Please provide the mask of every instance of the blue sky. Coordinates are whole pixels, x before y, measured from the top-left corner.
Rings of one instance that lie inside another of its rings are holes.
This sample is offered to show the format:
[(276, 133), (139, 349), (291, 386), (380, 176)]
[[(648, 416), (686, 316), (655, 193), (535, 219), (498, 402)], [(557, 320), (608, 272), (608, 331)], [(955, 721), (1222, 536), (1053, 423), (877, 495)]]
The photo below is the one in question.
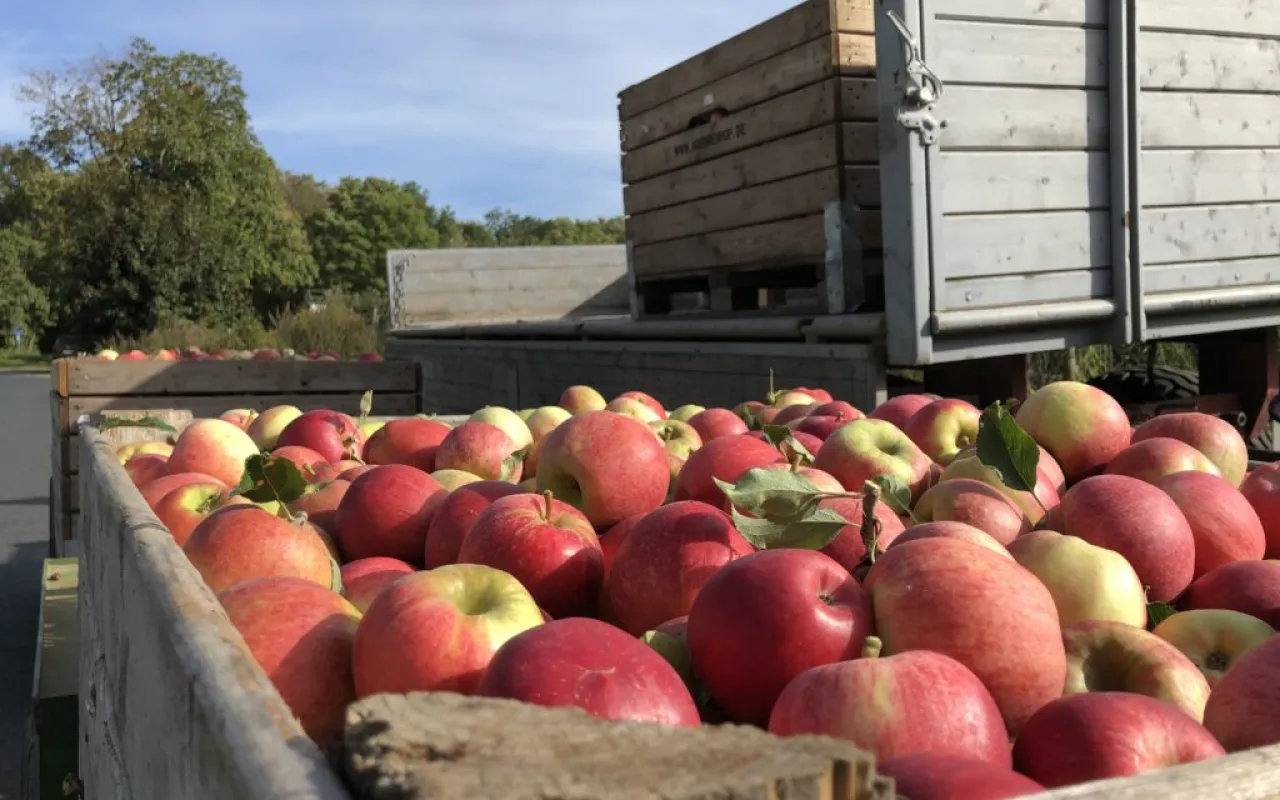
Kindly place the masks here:
[(58, 68), (99, 52), (120, 53), (131, 36), (145, 36), (164, 51), (182, 49), (220, 54), (241, 68), (257, 133), (282, 167), (332, 180), (344, 175), (376, 175), (421, 183), (434, 200), (474, 219), (496, 205), (529, 214), (591, 217), (621, 213), (616, 96), (621, 89), (794, 5), (798, 0), (580, 0), (220, 0), (200, 2), (181, 0), (10, 0), (0, 23), (0, 140), (25, 136), (28, 110), (16, 102), (15, 89), (28, 69)]

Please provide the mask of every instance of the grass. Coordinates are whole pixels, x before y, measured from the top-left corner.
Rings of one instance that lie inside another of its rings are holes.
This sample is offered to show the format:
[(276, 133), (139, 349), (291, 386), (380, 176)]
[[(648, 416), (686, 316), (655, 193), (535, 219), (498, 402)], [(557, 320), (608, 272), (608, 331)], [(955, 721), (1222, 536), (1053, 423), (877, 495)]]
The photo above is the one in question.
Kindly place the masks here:
[(0, 348), (0, 371), (48, 370), (51, 358), (47, 355), (31, 349), (23, 348)]

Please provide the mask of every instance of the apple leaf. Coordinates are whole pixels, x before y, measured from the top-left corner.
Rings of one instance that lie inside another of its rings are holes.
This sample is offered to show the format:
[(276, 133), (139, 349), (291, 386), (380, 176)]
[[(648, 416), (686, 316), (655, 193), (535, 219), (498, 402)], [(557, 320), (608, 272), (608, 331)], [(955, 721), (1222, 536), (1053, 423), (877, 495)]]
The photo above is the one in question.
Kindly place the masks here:
[(1166, 619), (1176, 613), (1176, 609), (1172, 605), (1162, 602), (1156, 601), (1147, 603), (1148, 625), (1148, 630), (1154, 629), (1158, 625)]
[(516, 471), (522, 466), (525, 459), (531, 450), (531, 446), (527, 446), (513, 452), (503, 460), (501, 468), (500, 480), (507, 482), (512, 482), (512, 478), (516, 475)]
[(786, 438), (784, 444), (792, 450), (795, 454), (799, 456), (802, 464), (809, 465), (813, 464), (817, 457), (805, 447), (793, 434)]
[(880, 491), (879, 500), (889, 506), (897, 515), (910, 515), (910, 511), (912, 491), (905, 483), (895, 476), (887, 474), (873, 476), (870, 482), (874, 483)]
[(277, 502), (283, 507), (301, 497), (306, 491), (308, 484), (302, 473), (294, 463), (284, 458), (260, 454), (246, 457), (244, 475), (232, 494), (242, 496), (255, 503)]
[(734, 506), (731, 511), (735, 527), (748, 542), (759, 550), (786, 548), (820, 550), (834, 540), (842, 529), (852, 524), (833, 509), (820, 509), (800, 519), (785, 521), (775, 521), (745, 516)]
[(168, 423), (156, 417), (148, 415), (135, 419), (129, 419), (118, 417), (105, 417), (98, 423), (98, 430), (103, 431), (125, 427), (134, 427), (158, 430), (168, 433), (178, 433), (177, 429)]
[(767, 442), (774, 447), (779, 447), (790, 438), (792, 438), (792, 430), (784, 425), (765, 424), (761, 429)]
[(754, 468), (744, 473), (734, 485), (716, 478), (712, 479), (735, 507), (749, 514), (776, 522), (789, 522), (804, 519), (812, 513), (825, 495), (803, 475), (787, 470), (770, 470)]
[(373, 394), (373, 390), (367, 390), (362, 394), (359, 406), (360, 416), (362, 420), (367, 419), (372, 412)]
[(341, 570), (337, 561), (330, 556), (331, 568), (331, 589), (341, 595), (345, 596), (345, 589), (341, 577)]
[(982, 411), (977, 439), (977, 456), (982, 463), (996, 472), (1003, 483), (1016, 491), (1034, 492), (1038, 479), (1037, 473), (1040, 456), (1039, 448), (1035, 440), (1018, 425), (1006, 406), (995, 403)]

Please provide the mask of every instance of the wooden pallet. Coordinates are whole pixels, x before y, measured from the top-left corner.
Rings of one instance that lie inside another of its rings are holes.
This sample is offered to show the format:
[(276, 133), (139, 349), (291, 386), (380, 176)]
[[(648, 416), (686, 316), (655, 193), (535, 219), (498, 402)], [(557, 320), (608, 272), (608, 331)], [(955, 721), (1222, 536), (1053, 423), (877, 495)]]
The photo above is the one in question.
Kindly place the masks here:
[(841, 313), (881, 304), (880, 206), (873, 10), (871, 0), (810, 0), (620, 93), (623, 179), (633, 316), (640, 318), (682, 313), (723, 314), (796, 312)]
[(364, 391), (374, 391), (373, 413), (388, 416), (411, 415), (420, 411), (419, 367), (412, 362), (252, 361), (104, 361), (83, 358), (55, 360), (51, 367), (50, 417), (51, 421), (50, 550), (53, 556), (73, 555), (79, 511), (78, 475), (80, 471), (77, 421), (86, 414), (95, 421), (104, 415), (182, 408), (188, 419), (215, 416), (233, 408), (263, 409), (278, 405), (293, 405), (303, 409), (328, 408), (356, 414)]

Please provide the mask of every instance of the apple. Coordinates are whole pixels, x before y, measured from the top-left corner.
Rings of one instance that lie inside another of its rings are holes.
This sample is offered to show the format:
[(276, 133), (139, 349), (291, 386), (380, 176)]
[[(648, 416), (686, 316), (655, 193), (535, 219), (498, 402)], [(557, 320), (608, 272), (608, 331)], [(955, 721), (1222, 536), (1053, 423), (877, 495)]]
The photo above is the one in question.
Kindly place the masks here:
[(130, 361), (135, 361), (150, 360), (145, 352), (135, 349), (124, 353), (119, 356), (117, 360)]
[(642, 642), (601, 621), (585, 618), (572, 618), (548, 622), (512, 637), (495, 653), (476, 692), (480, 696), (507, 698), (546, 707), (575, 706), (600, 719), (696, 728), (701, 722), (697, 708), (680, 675), (663, 657)]
[(1042, 707), (1025, 725), (1015, 741), (1013, 752), (1015, 769), (1048, 788), (1078, 784), (1108, 778), (1133, 776), (1170, 766), (1215, 758), (1226, 753), (1207, 728), (1167, 703), (1143, 695), (1115, 691), (1066, 695)]
[(379, 468), (378, 466), (365, 464), (361, 464), (349, 468), (338, 474), (337, 479), (349, 481), (353, 481), (362, 475)]
[[(877, 637), (867, 637), (860, 658), (815, 666), (795, 676), (779, 695), (768, 720), (768, 731), (781, 736), (816, 734), (847, 740), (875, 757), (877, 763), (898, 756), (924, 752), (953, 754), (974, 758), (1009, 769), (1012, 765), (1008, 734), (996, 702), (977, 676), (961, 663), (945, 655), (927, 651), (915, 651), (879, 658), (882, 643)], [(747, 563), (755, 555), (734, 564)]]
[(1064, 691), (1068, 694), (1095, 691), (1123, 691), (1150, 696), (1182, 711), (1198, 721), (1202, 720), (1205, 703), (1210, 693), (1208, 682), (1195, 664), (1174, 646), (1140, 627), (1112, 621), (1083, 621), (1065, 627), (1062, 634), (1067, 656), (1067, 678)]
[(526, 589), (512, 575), (483, 565), (453, 564), (400, 577), (383, 588), (371, 602), (357, 630), (353, 650), (354, 675), (357, 698), (380, 693), (406, 693), (414, 691), (448, 691), (473, 695), (496, 651), (513, 636), (543, 624), (543, 614)]
[(448, 491), (452, 492), (461, 487), (482, 481), (481, 477), (465, 471), (453, 469), (443, 469), (430, 472), (431, 476), (441, 483)]
[(1280, 689), (1275, 676), (1280, 673), (1280, 637), (1273, 636), (1240, 656), (1218, 682), (1205, 709), (1204, 725), (1230, 753), (1280, 743)]
[(121, 356), (117, 351), (110, 349), (103, 349), (98, 352), (96, 357), (101, 360), (115, 361)]
[(918, 752), (895, 757), (875, 764), (875, 774), (893, 778), (896, 796), (913, 800), (1000, 800), (1028, 795), (1042, 791), (1043, 787), (1034, 781), (1010, 769), (983, 760), (939, 752)]
[(769, 422), (769, 424), (780, 425), (790, 425), (808, 416), (812, 408), (818, 407), (816, 403), (808, 402), (810, 403), (801, 403), (780, 407), (777, 412)]
[(1014, 561), (969, 542), (935, 536), (888, 548), (875, 562), (864, 581), (872, 601), (876, 628), (887, 655), (925, 649), (951, 656), (974, 672), (991, 693), (1010, 732), (1015, 736), (1022, 725), (1036, 710), (1062, 693), (1066, 672), (1066, 657), (1053, 598), (1037, 578)]
[(1142, 627), (1147, 624), (1146, 595), (1142, 582), (1129, 562), (1117, 552), (1089, 543), (1083, 539), (1049, 530), (1039, 530), (1021, 535), (1008, 545), (1008, 551), (1017, 562), (1040, 579), (1052, 595), (1062, 628), (1088, 620), (1111, 621)]
[(1256, 617), (1280, 629), (1280, 560), (1268, 560), (1261, 561), (1239, 561), (1220, 566), (1195, 580), (1179, 600), (1179, 607), (1185, 610), (1200, 609), (1223, 609), (1236, 611)]
[(1175, 647), (1200, 669), (1211, 689), (1215, 688), (1228, 668), (1242, 656), (1275, 634), (1275, 629), (1264, 621), (1243, 613), (1228, 610), (1206, 609), (1178, 612), (1168, 617), (1155, 627), (1152, 633)]
[(525, 422), (532, 436), (532, 442), (538, 442), (562, 423), (571, 418), (573, 414), (558, 406), (542, 406), (532, 411)]
[(287, 505), (288, 510), (294, 514), (306, 514), (308, 521), (330, 534), (337, 534), (337, 511), (352, 482), (340, 478), (308, 485), (301, 496)]
[[(651, 632), (647, 632), (643, 638), (644, 642), (661, 655), (675, 670), (691, 693), (700, 693), (698, 678), (694, 672), (687, 639), (687, 617), (679, 617), (659, 625)], [(651, 637), (649, 633), (660, 634)], [(707, 721), (704, 716), (703, 723)]]
[(434, 515), (449, 494), (440, 483), (426, 473), (406, 465), (382, 465), (360, 476), (350, 483), (338, 505), (333, 524), (339, 548), (348, 561), (377, 556), (396, 558), (414, 565), (423, 563), (427, 534)]
[(487, 406), (474, 412), (469, 418), (470, 422), (486, 423), (492, 425), (505, 433), (514, 444), (516, 450), (525, 449), (533, 444), (533, 436), (528, 426), (514, 411), (503, 407)]
[(536, 479), (538, 493), (551, 491), (556, 498), (582, 511), (595, 528), (604, 529), (634, 514), (653, 510), (665, 501), (670, 481), (667, 454), (662, 444), (647, 425), (623, 415), (607, 411), (584, 413), (564, 422), (542, 440)]
[(239, 496), (232, 496), (225, 485), (215, 482), (186, 484), (165, 494), (156, 504), (153, 510), (159, 520), (169, 530), (179, 547), (183, 547), (198, 524), (218, 509), (235, 504), (251, 504), (248, 500)]
[(1007, 545), (1020, 535), (1032, 530), (1032, 524), (1020, 508), (1005, 494), (990, 485), (976, 479), (958, 478), (936, 484), (923, 492), (912, 511), (917, 522), (939, 522), (948, 521), (965, 523), (986, 533), (1002, 545)]
[(123, 464), (134, 485), (141, 489), (153, 481), (167, 474), (168, 470), (168, 456), (150, 453), (144, 453), (133, 457)]
[(673, 496), (677, 500), (692, 500), (721, 507), (725, 501), (724, 494), (714, 479), (734, 483), (750, 469), (784, 461), (781, 453), (766, 441), (745, 434), (719, 438), (707, 443), (690, 455), (680, 471)]
[(688, 614), (702, 586), (725, 564), (756, 551), (734, 527), (729, 516), (718, 508), (696, 501), (677, 501), (653, 511), (635, 523), (617, 551), (606, 581), (609, 608), (621, 627), (637, 636), (668, 620)]
[(220, 415), (218, 418), (231, 423), (241, 429), (247, 431), (249, 427), (259, 414), (256, 410), (244, 408), (229, 410)]
[(229, 486), (238, 486), (244, 473), (246, 458), (259, 454), (259, 449), (245, 432), (228, 422), (216, 419), (200, 419), (187, 426), (179, 435), (166, 466), (170, 474), (198, 471), (210, 475)]
[(382, 356), (376, 352), (371, 351), (362, 353), (357, 357), (357, 361), (364, 362), (380, 362), (384, 360)]
[(520, 480), (522, 473), (521, 456), (517, 455), (518, 448), (513, 441), (504, 431), (488, 423), (468, 421), (449, 431), (437, 448), (435, 455), (435, 469), (455, 469), (471, 473), (487, 480), (504, 480), (515, 483)]
[(1077, 381), (1055, 381), (1034, 391), (1018, 406), (1015, 416), (1017, 423), (1040, 445), (1047, 449), (1062, 468), (1069, 485), (1098, 473), (1130, 444), (1131, 429), (1128, 417), (1119, 403), (1100, 389)]
[[(833, 540), (820, 550), (843, 566), (850, 574), (855, 574), (867, 552), (866, 544), (861, 533), (864, 505), (860, 498), (840, 497), (823, 499), (818, 507), (836, 512), (852, 524), (841, 529)], [(905, 530), (903, 521), (886, 503), (876, 503), (874, 512), (881, 529), (877, 543), (877, 554), (882, 552)]]
[(1041, 524), (1047, 511), (1053, 510), (1060, 503), (1060, 497), (1053, 485), (1053, 477), (1042, 468), (1037, 467), (1037, 482), (1033, 492), (1012, 489), (1002, 481), (998, 472), (982, 463), (974, 448), (960, 453), (939, 473), (938, 482), (942, 483), (957, 479), (974, 479), (990, 485), (1011, 499), (1021, 510), (1032, 525)]
[(666, 418), (651, 407), (640, 400), (633, 397), (618, 397), (608, 403), (605, 410), (630, 417), (646, 424), (660, 421)]
[(172, 454), (174, 446), (168, 442), (154, 441), (139, 442), (122, 445), (116, 451), (116, 455), (120, 464), (125, 465), (136, 456), (143, 455), (161, 455), (167, 459)]
[(1228, 422), (1210, 414), (1194, 412), (1160, 414), (1139, 425), (1133, 432), (1132, 439), (1134, 444), (1153, 438), (1172, 438), (1183, 442), (1197, 449), (1212, 461), (1221, 475), (1234, 486), (1240, 486), (1246, 475), (1248, 464), (1247, 444), (1237, 429)]
[(936, 521), (914, 524), (896, 536), (892, 537), (885, 545), (885, 549), (911, 541), (936, 537), (951, 538), (969, 542), (986, 548), (1006, 558), (1012, 558), (1007, 549), (996, 539), (982, 530), (966, 523), (954, 521)]
[[(854, 658), (861, 652), (863, 640), (872, 632), (871, 608), (857, 580), (831, 558), (813, 550), (777, 549), (754, 552), (725, 564), (702, 585), (688, 612), (687, 638), (695, 671), (713, 697), (735, 722), (767, 726), (775, 702), (791, 680), (809, 668)], [(645, 532), (641, 526), (623, 546), (637, 544)]]
[(1113, 474), (1089, 477), (1072, 486), (1064, 495), (1057, 516), (1063, 533), (1077, 536), (1092, 544), (1119, 552), (1131, 564), (1148, 591), (1149, 600), (1171, 602), (1191, 583), (1195, 567), (1195, 539), (1190, 526), (1176, 503), (1156, 486), (1136, 478)]
[[(687, 404), (681, 406), (670, 412), (669, 418), (679, 421), (686, 422), (690, 421), (693, 417), (705, 410), (704, 406), (692, 404)], [(734, 413), (741, 419), (741, 415), (735, 411)]]
[(1248, 473), (1240, 485), (1240, 491), (1256, 512), (1264, 529), (1266, 540), (1265, 557), (1270, 558), (1280, 557), (1280, 461), (1262, 465)]
[(223, 590), (217, 598), (257, 662), (310, 738), (325, 745), (340, 745), (345, 727), (347, 706), (356, 699), (352, 666), (353, 645), (362, 614), (341, 595), (304, 579), (289, 577), (264, 577), (242, 582)]
[(704, 443), (720, 437), (747, 434), (749, 429), (746, 424), (740, 417), (730, 410), (722, 408), (709, 408), (695, 415), (687, 422), (698, 434)]
[(500, 498), (521, 494), (521, 488), (508, 482), (480, 480), (460, 487), (453, 491), (439, 504), (428, 528), (424, 547), (425, 565), (430, 568), (456, 563), (464, 538), (474, 522), (491, 503)]
[(607, 403), (606, 399), (597, 391), (589, 386), (575, 385), (567, 388), (561, 395), (558, 405), (574, 415), (591, 411), (605, 410)]
[(1174, 500), (1189, 524), (1195, 541), (1195, 577), (1199, 577), (1214, 568), (1230, 562), (1262, 559), (1266, 549), (1266, 535), (1259, 516), (1241, 492), (1220, 476), (1196, 471), (1187, 471), (1167, 476), (1158, 482), (1158, 487)]
[(576, 508), (554, 499), (549, 491), (543, 495), (519, 494), (496, 499), (478, 515), (464, 537), (458, 555), (458, 563), (483, 564), (509, 573), (525, 586), (539, 606), (554, 618), (582, 615), (594, 606), (603, 581), (603, 557), (599, 541), (588, 519)]
[(214, 477), (200, 472), (176, 473), (170, 472), (149, 482), (140, 489), (143, 499), (153, 511), (160, 500), (172, 490), (187, 485), (197, 483), (210, 483), (221, 484), (225, 490), (230, 488), (226, 484)]
[(276, 447), (280, 435), (286, 427), (304, 413), (298, 408), (291, 405), (281, 405), (266, 409), (253, 419), (247, 430), (250, 437), (261, 450), (270, 451)]
[(1220, 474), (1213, 462), (1193, 447), (1175, 439), (1158, 437), (1148, 439), (1130, 446), (1120, 453), (1106, 466), (1105, 473), (1132, 476), (1156, 485), (1167, 476), (1184, 471), (1195, 470), (1216, 476)]
[(364, 447), (363, 456), (366, 463), (375, 465), (400, 464), (414, 467), (428, 473), (435, 471), (437, 450), (451, 430), (449, 426), (439, 421), (412, 417), (388, 421), (368, 438)]
[(699, 433), (691, 424), (670, 419), (648, 422), (649, 427), (658, 437), (669, 455), (674, 456), (682, 461), (687, 460), (688, 456), (703, 445), (704, 440)]
[(969, 402), (956, 398), (944, 398), (933, 402), (916, 411), (902, 427), (903, 432), (928, 456), (936, 463), (943, 466), (951, 462), (960, 448), (976, 442), (981, 411)]
[[(787, 439), (794, 439), (810, 454), (816, 457), (825, 441), (810, 433), (793, 429)], [(803, 458), (801, 451), (785, 440), (776, 448), (787, 463), (792, 463), (799, 459)], [(767, 443), (768, 439), (764, 431), (750, 431), (747, 436)]]
[(304, 473), (304, 477), (310, 484), (318, 484), (340, 479), (343, 473), (356, 467), (365, 466), (358, 461), (347, 459), (337, 462), (325, 462), (314, 467), (308, 475)]
[(877, 419), (852, 420), (834, 431), (824, 442), (813, 466), (832, 475), (850, 492), (860, 492), (866, 482), (879, 475), (887, 475), (898, 479), (911, 490), (913, 501), (920, 496), (933, 480), (933, 462), (900, 430), (890, 423)]
[(668, 418), (668, 414), (662, 404), (653, 397), (643, 392), (632, 390), (621, 393), (616, 399), (631, 399), (639, 401), (649, 408), (662, 419)]
[(867, 415), (870, 419), (882, 420), (902, 429), (916, 412), (939, 399), (937, 395), (916, 393), (899, 395), (889, 399), (878, 406)]
[(261, 360), (278, 361), (281, 357), (279, 352), (272, 348), (260, 348), (252, 351), (251, 360)]
[(309, 480), (314, 478), (317, 469), (330, 463), (325, 456), (307, 447), (296, 445), (290, 446), (279, 446), (272, 451), (270, 455), (287, 460), (294, 464), (302, 475)]
[(824, 416), (832, 416), (848, 421), (865, 418), (865, 414), (848, 402), (842, 401), (821, 402), (810, 408), (808, 417)]
[(337, 567), (323, 541), (310, 524), (295, 524), (252, 504), (230, 504), (210, 514), (197, 524), (183, 546), (184, 553), (212, 591), (216, 593), (238, 582), (252, 578), (275, 576), (292, 576), (312, 581), (324, 587), (332, 587)]
[[(753, 430), (760, 427), (758, 415), (762, 410), (772, 408), (757, 400), (752, 400), (741, 403), (733, 408), (733, 412), (737, 415)], [(772, 410), (776, 413), (776, 409)]]
[(363, 614), (380, 591), (395, 580), (417, 571), (413, 566), (397, 559), (381, 557), (372, 557), (348, 562), (341, 567), (340, 574), (345, 598)]
[(793, 407), (802, 407), (806, 408), (819, 405), (818, 399), (808, 392), (795, 390), (783, 390), (775, 395), (770, 405), (774, 408), (782, 410)]
[(348, 415), (339, 412), (321, 409), (304, 412), (286, 425), (277, 438), (276, 447), (295, 445), (307, 447), (319, 453), (331, 462), (358, 458), (364, 445), (355, 420)]

